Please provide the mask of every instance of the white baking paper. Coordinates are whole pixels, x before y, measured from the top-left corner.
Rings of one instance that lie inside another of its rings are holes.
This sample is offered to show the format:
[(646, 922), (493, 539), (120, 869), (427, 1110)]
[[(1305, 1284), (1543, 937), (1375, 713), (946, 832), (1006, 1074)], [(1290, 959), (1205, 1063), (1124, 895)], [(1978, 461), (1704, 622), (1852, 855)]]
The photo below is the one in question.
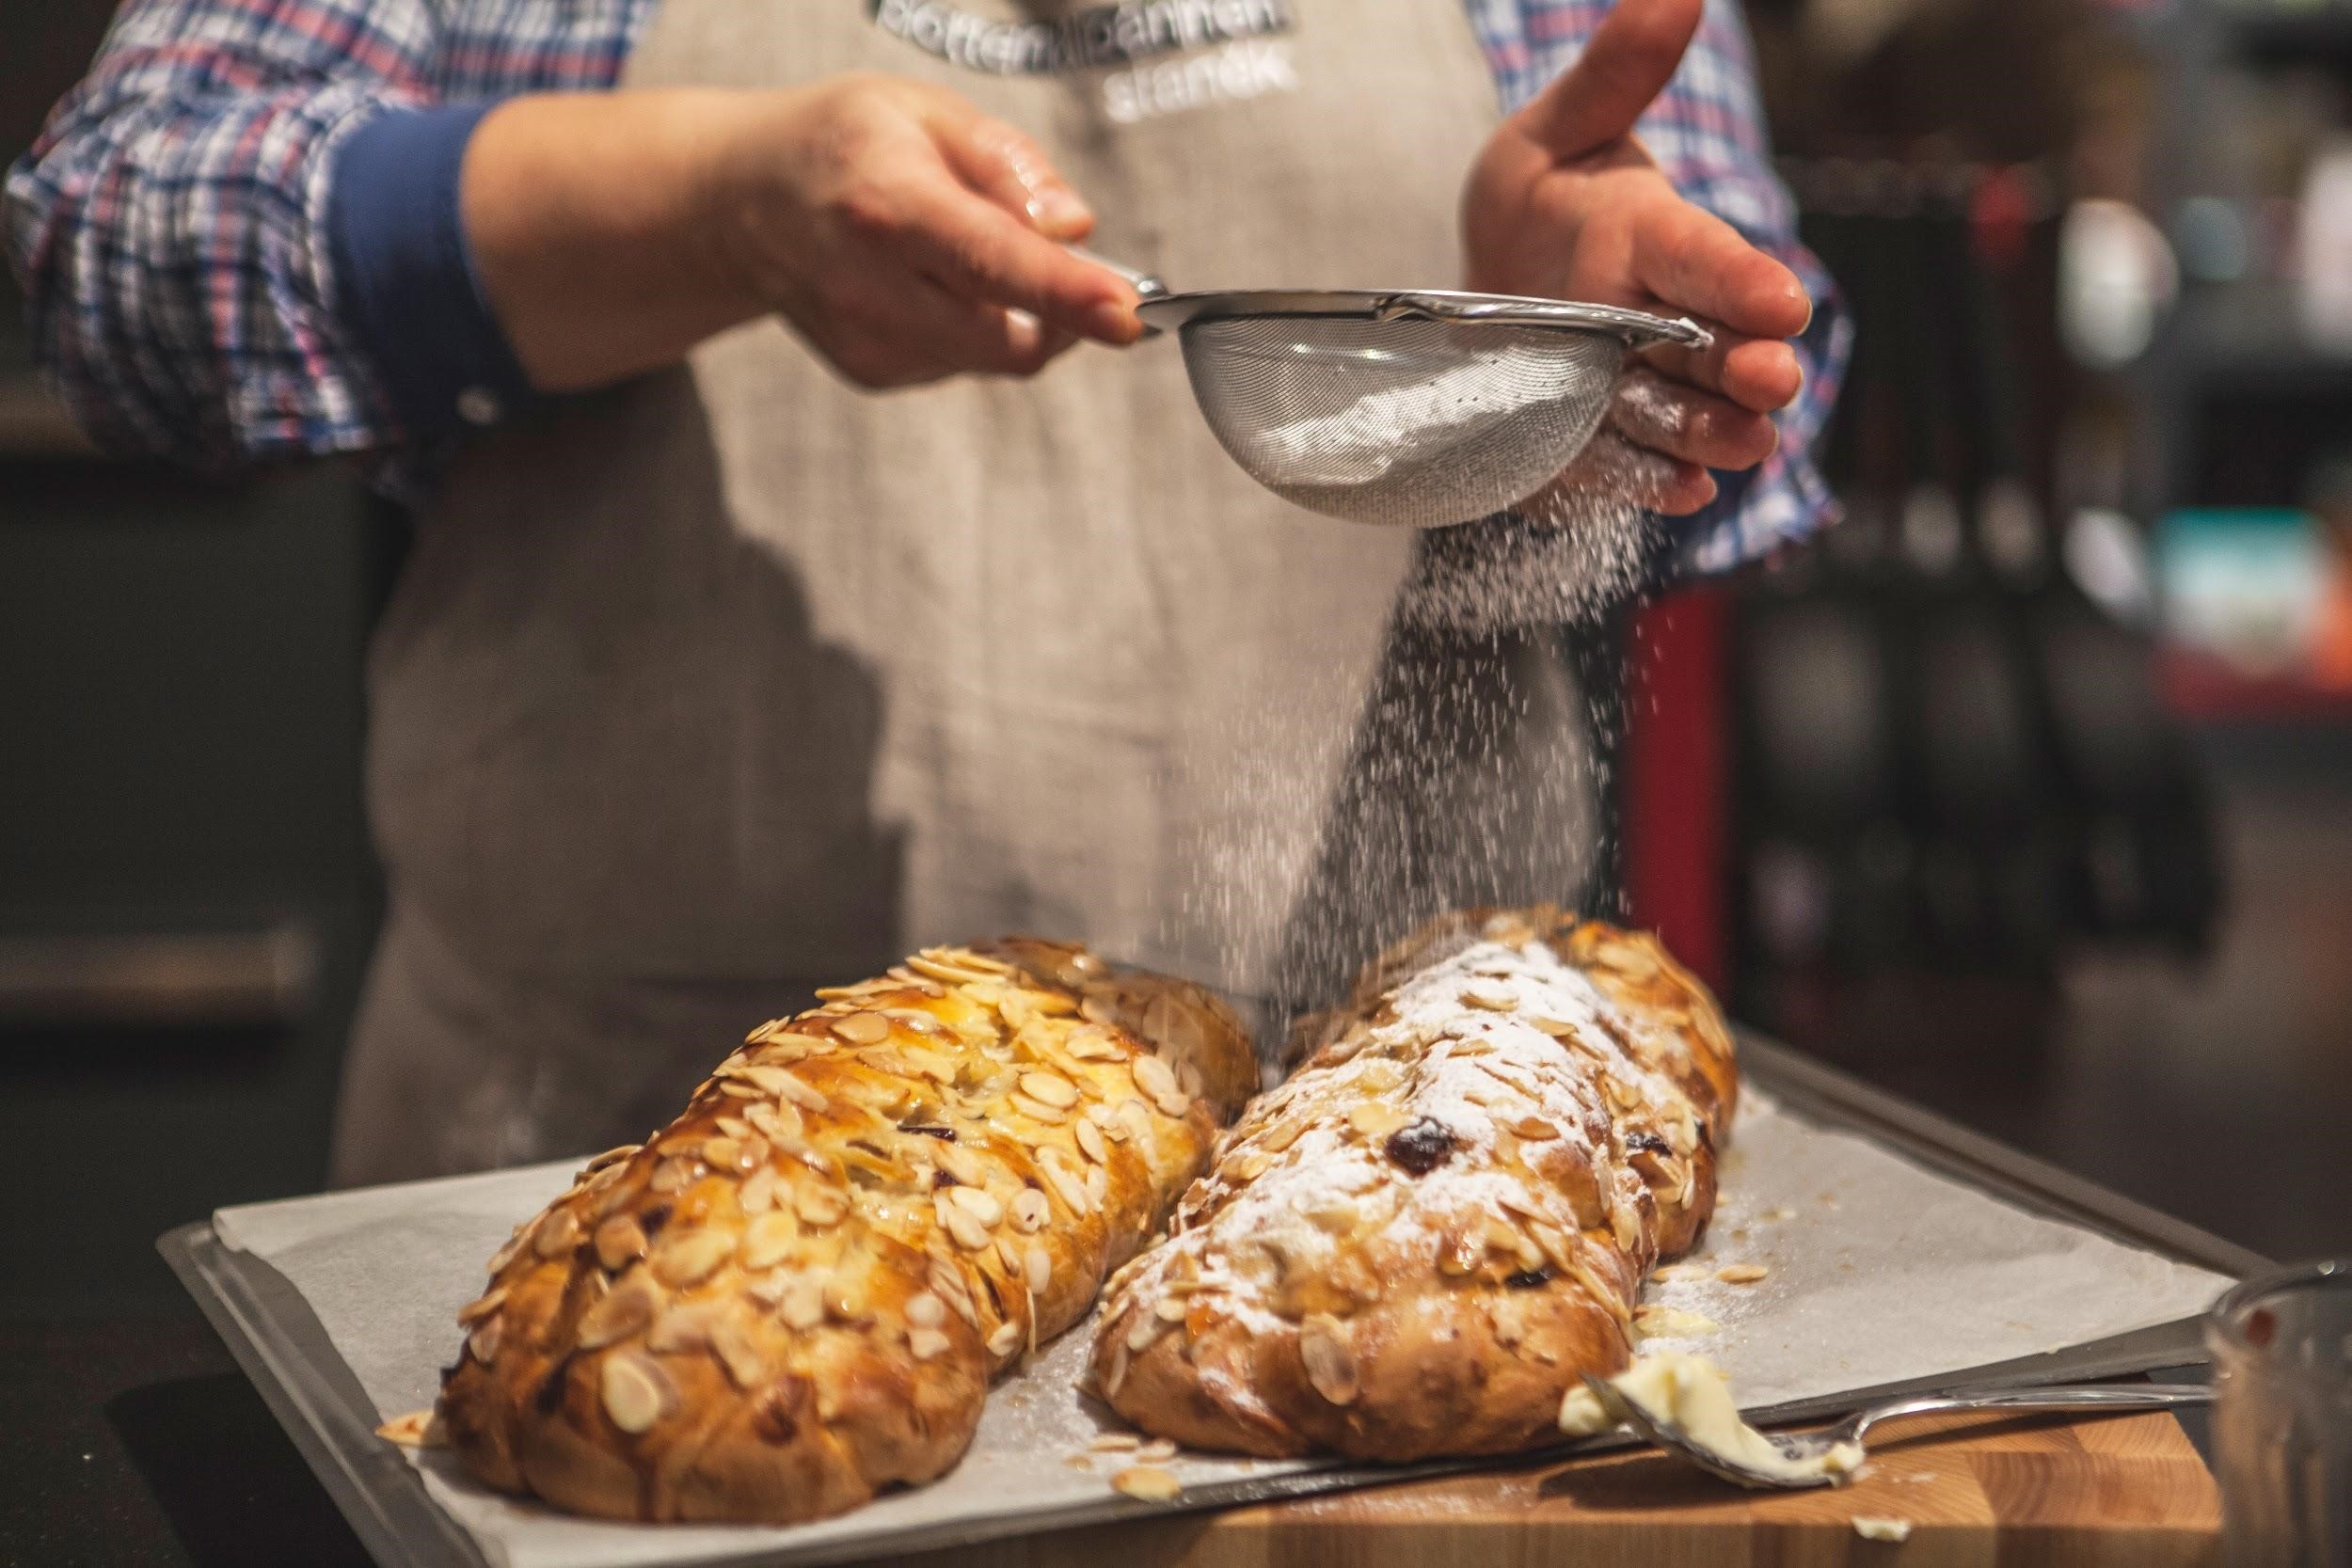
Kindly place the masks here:
[[(1852, 1133), (1822, 1129), (1748, 1092), (1723, 1171), (1723, 1197), (1692, 1276), (1651, 1285), (1645, 1299), (1712, 1322), (1711, 1329), (1685, 1323), (1660, 1336), (1716, 1360), (1750, 1410), (1975, 1368), (2171, 1322), (2201, 1312), (2230, 1280), (2024, 1211), (1913, 1164)], [(971, 1452), (949, 1477), (829, 1521), (784, 1528), (623, 1525), (581, 1520), (490, 1494), (469, 1481), (443, 1451), (416, 1455), (429, 1493), (470, 1532), (490, 1562), (515, 1568), (613, 1568), (701, 1562), (758, 1554), (762, 1562), (892, 1550), (893, 1542), (949, 1526), (977, 1535), (1051, 1527), (1078, 1512), (1099, 1513), (1123, 1454), (1078, 1456), (1113, 1421), (1073, 1389), (1088, 1338), (1083, 1325), (993, 1391)], [(383, 1418), (428, 1406), (459, 1339), (453, 1313), (482, 1289), (485, 1262), (516, 1223), (564, 1189), (579, 1162), (223, 1210), (214, 1219), (223, 1243), (267, 1260), (302, 1294)], [(1311, 1462), (1256, 1462), (1184, 1454), (1167, 1465), (1192, 1490), (1314, 1467)], [(1729, 1264), (1763, 1265), (1762, 1280), (1730, 1285), (1714, 1272)]]

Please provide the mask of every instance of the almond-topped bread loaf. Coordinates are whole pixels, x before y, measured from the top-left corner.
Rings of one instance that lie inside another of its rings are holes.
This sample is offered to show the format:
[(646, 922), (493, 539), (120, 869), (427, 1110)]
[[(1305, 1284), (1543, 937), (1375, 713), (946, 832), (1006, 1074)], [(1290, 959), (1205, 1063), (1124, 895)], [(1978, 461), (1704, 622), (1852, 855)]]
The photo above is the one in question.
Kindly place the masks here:
[(818, 1009), (758, 1028), (646, 1146), (603, 1154), (491, 1259), (489, 1289), (459, 1314), (467, 1338), (437, 1404), (440, 1426), (469, 1471), (488, 1484), (585, 1513), (644, 1520), (799, 1521), (854, 1508), (887, 1485), (929, 1481), (954, 1465), (973, 1434), (990, 1379), (1088, 1311), (1105, 1273), (1140, 1248), (1258, 1080), (1248, 1033), (1224, 1006), (1194, 986), (1114, 968), (1075, 946), (1013, 939), (977, 949), (930, 949), (881, 978), (822, 993)]
[(1115, 1275), (1089, 1363), (1093, 1386), (1128, 1421), (1189, 1446), (1276, 1456), (1325, 1450), (1384, 1461), (1511, 1451), (1555, 1441), (1563, 1395), (1587, 1372), (1612, 1374), (1629, 1364), (1633, 1304), (1650, 1269), (1693, 1244), (1713, 1205), (1715, 1161), (1737, 1094), (1732, 1042), (1709, 995), (1652, 940), (1546, 909), (1457, 914), (1433, 924), (1374, 964), (1346, 1005), (1302, 1026), (1309, 1057), (1282, 1087), (1261, 1098), (1224, 1139), (1213, 1167), (1179, 1202), (1168, 1239)]

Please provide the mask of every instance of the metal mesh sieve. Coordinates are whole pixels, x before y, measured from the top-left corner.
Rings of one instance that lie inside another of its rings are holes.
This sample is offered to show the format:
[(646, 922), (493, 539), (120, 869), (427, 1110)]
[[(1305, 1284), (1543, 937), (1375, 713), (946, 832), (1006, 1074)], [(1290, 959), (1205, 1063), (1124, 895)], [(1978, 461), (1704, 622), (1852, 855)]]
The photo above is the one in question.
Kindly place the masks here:
[(1444, 527), (1502, 511), (1538, 492), (1575, 459), (1598, 426), (1628, 348), (1648, 342), (1707, 343), (1708, 335), (1692, 324), (1604, 307), (1460, 293), (1250, 292), (1147, 297), (1139, 311), (1149, 325), (1178, 331), (1195, 399), (1224, 450), (1257, 482), (1301, 507), (1348, 520), (1391, 526)]

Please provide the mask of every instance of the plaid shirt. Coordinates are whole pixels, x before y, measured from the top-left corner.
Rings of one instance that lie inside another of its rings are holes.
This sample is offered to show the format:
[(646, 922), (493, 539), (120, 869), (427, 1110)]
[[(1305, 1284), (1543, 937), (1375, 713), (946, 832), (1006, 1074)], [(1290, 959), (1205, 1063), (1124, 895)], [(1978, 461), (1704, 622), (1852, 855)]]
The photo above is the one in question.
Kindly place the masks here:
[[(326, 224), (342, 147), (364, 123), (393, 110), (613, 85), (658, 0), (126, 0), (89, 74), (57, 108), (39, 142), (8, 174), (8, 239), (30, 298), (33, 337), (57, 386), (87, 425), (108, 444), (205, 467), (283, 456), (410, 448), (395, 401), (339, 298)], [(1753, 475), (1733, 477), (1719, 503), (1684, 527), (1682, 558), (1699, 570), (1726, 568), (1820, 524), (1833, 506), (1807, 452), (1832, 404), (1849, 332), (1818, 266), (1795, 241), (1790, 201), (1767, 163), (1746, 35), (1734, 0), (1710, 0), (1706, 20), (1675, 81), (1645, 118), (1640, 132), (1677, 186), (1795, 267), (1822, 307), (1799, 348), (1808, 379), (1797, 404), (1783, 413), (1780, 451)], [(1522, 103), (1572, 60), (1606, 7), (1596, 0), (1464, 0), (1506, 108)]]

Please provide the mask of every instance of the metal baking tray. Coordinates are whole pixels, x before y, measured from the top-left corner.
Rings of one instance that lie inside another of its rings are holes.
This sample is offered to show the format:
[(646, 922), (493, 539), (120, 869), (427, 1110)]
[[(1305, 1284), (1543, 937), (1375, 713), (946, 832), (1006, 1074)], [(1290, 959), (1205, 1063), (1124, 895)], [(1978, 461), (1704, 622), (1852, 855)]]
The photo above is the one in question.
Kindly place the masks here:
[[(386, 1568), (491, 1567), (470, 1536), (432, 1500), (402, 1451), (373, 1435), (378, 1417), (303, 1298), (274, 1268), (222, 1244), (207, 1220), (164, 1234), (157, 1245), (375, 1560)], [(1741, 1075), (1810, 1121), (1858, 1132), (1915, 1161), (2026, 1208), (2172, 1259), (2240, 1278), (2268, 1267), (2268, 1259), (1992, 1140), (1770, 1041), (1741, 1034)], [(2199, 1319), (2191, 1318), (1969, 1371), (1968, 1383), (2018, 1386), (2113, 1377), (2204, 1361)], [(1186, 1506), (1219, 1508), (1470, 1469), (1507, 1467), (1542, 1461), (1554, 1454), (1409, 1466), (1351, 1466), (1252, 1478), (1185, 1493)], [(1949, 1374), (1768, 1407), (1758, 1414), (1766, 1420), (1800, 1420), (1847, 1410), (1864, 1398), (1949, 1386)], [(1100, 1510), (1057, 1513), (1048, 1528), (1059, 1529), (1128, 1514), (1132, 1506), (1107, 1491)], [(967, 1531), (890, 1542), (892, 1554), (958, 1544), (980, 1538)], [(769, 1553), (756, 1552), (726, 1561), (755, 1564)], [(827, 1560), (795, 1554), (795, 1562)]]

